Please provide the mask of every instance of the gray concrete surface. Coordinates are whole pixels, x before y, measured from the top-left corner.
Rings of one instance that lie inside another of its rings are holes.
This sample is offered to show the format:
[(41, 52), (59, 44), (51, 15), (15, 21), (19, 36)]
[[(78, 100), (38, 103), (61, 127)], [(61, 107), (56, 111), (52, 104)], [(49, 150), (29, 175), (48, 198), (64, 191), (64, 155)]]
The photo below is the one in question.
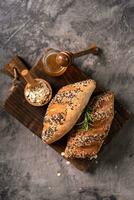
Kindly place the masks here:
[[(1, 69), (14, 55), (18, 54), (25, 58), (32, 66), (37, 57), (45, 47), (52, 47), (76, 51), (86, 47), (93, 42), (95, 42), (104, 49), (105, 61), (92, 56), (86, 56), (75, 61), (81, 69), (90, 75), (103, 86), (114, 91), (118, 99), (126, 104), (128, 108), (132, 113), (132, 118), (114, 138), (110, 144), (105, 149), (93, 172), (84, 173), (69, 165), (53, 150), (42, 142), (28, 130), (1, 108), (0, 109), (0, 200), (99, 200), (134, 200), (134, 119), (133, 115), (134, 111), (134, 0), (37, 0), (0, 0), (0, 63)], [(9, 78), (1, 74), (0, 81), (0, 89), (1, 103), (7, 97), (10, 84)], [(61, 176), (57, 177), (57, 172), (61, 172)]]

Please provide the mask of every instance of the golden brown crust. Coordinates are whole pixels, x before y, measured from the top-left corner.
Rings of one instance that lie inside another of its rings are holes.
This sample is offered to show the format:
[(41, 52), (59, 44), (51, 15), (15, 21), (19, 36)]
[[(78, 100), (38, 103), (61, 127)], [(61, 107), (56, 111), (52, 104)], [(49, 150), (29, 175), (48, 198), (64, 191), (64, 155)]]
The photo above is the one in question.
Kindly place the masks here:
[(65, 151), (65, 157), (68, 158), (87, 158), (85, 157), (91, 158), (95, 157), (99, 151), (110, 129), (111, 124), (114, 116), (114, 96), (112, 92), (108, 92), (104, 94), (94, 98), (93, 99), (91, 104), (90, 102), (90, 106), (92, 110), (91, 114), (93, 119), (92, 126), (88, 129), (90, 130), (85, 131), (78, 129), (73, 129), (71, 133), (70, 134)]
[(61, 88), (52, 100), (49, 105), (45, 116), (44, 119), (42, 135), (42, 140), (49, 144), (50, 144), (58, 140), (62, 137), (68, 132), (70, 131), (77, 121), (88, 102), (96, 86), (96, 84), (94, 80), (89, 79), (89, 80), (78, 82), (77, 83), (68, 85)]

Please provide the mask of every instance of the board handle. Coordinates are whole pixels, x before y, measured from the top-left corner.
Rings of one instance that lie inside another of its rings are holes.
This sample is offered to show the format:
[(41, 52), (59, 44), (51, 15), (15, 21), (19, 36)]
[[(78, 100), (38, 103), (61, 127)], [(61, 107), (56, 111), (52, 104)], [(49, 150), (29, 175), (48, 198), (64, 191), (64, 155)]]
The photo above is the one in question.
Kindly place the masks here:
[(24, 80), (31, 85), (35, 85), (36, 81), (35, 78), (37, 77), (34, 77), (25, 65), (21, 60), (22, 59), (18, 56), (15, 56), (9, 63), (4, 66), (4, 69), (5, 73), (14, 79), (15, 77), (15, 73), (17, 73), (17, 80), (22, 80), (22, 81)]
[(13, 57), (9, 63), (5, 65), (4, 69), (7, 74), (12, 77), (14, 77), (14, 70), (15, 68), (20, 75), (22, 74), (20, 73), (24, 70), (28, 70), (24, 64), (19, 57), (20, 56), (17, 56)]

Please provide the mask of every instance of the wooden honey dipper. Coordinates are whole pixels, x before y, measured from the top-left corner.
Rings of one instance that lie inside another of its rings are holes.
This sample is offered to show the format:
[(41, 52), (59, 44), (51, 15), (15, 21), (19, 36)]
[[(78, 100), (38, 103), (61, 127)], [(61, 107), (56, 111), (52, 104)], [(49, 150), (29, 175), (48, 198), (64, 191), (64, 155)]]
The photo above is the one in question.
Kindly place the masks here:
[(93, 45), (89, 48), (85, 50), (74, 53), (66, 51), (61, 52), (57, 54), (56, 59), (57, 64), (60, 66), (67, 67), (71, 65), (74, 59), (75, 58), (86, 55), (87, 54), (91, 54), (98, 55), (99, 49), (95, 44)]
[(91, 47), (85, 50), (78, 52), (74, 53), (67, 51), (62, 51), (60, 52), (59, 50), (51, 49), (48, 50), (46, 55), (44, 56), (42, 60), (43, 64), (44, 70), (48, 75), (53, 76), (59, 76), (63, 74), (67, 69), (68, 67), (72, 65), (74, 58), (75, 58), (88, 54), (98, 55), (100, 51), (100, 50), (94, 43)]

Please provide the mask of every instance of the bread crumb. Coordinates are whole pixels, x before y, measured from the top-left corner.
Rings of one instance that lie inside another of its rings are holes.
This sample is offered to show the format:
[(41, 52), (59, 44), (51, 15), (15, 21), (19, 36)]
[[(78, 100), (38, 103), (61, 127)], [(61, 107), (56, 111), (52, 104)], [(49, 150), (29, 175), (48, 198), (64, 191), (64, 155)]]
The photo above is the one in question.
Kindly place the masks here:
[(70, 163), (70, 161), (66, 161), (66, 164), (69, 165)]
[(57, 175), (58, 177), (62, 175), (61, 174), (60, 172), (57, 172)]
[(49, 190), (53, 188), (49, 186), (48, 188)]
[(63, 152), (61, 152), (61, 156), (64, 156), (66, 154)]

